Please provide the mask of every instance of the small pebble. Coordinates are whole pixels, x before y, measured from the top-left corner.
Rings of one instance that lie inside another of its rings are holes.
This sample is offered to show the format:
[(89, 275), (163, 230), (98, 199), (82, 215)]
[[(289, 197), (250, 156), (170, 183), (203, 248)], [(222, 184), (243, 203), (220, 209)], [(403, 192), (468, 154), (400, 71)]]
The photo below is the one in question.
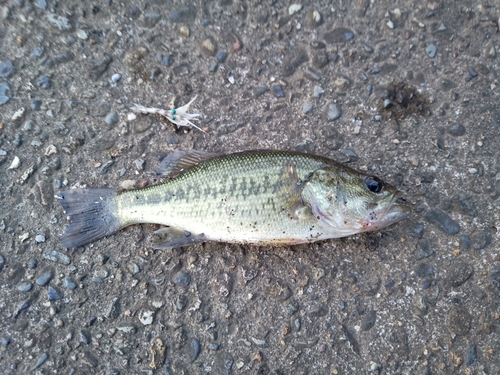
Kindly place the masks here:
[(476, 72), (472, 67), (469, 67), (468, 70), (470, 76), (473, 77), (473, 78), (478, 76), (477, 70)]
[(60, 295), (58, 293), (53, 287), (49, 286), (48, 289), (48, 300), (50, 301), (57, 300), (61, 299)]
[(273, 85), (272, 88), (272, 92), (274, 96), (278, 98), (282, 97), (286, 96), (285, 95), (281, 86), (279, 85)]
[(314, 86), (313, 93), (314, 97), (318, 98), (322, 96), (320, 95), (324, 93), (324, 90), (319, 86)]
[(428, 289), (432, 286), (433, 282), (432, 280), (428, 279), (426, 280), (424, 280), (422, 284), (422, 289), (424, 290)]
[(286, 311), (288, 315), (292, 315), (296, 313), (298, 310), (298, 306), (297, 306), (294, 304), (290, 304), (286, 307)]
[(88, 38), (88, 33), (83, 30), (78, 30), (77, 33), (78, 38), (82, 40), (87, 40)]
[(21, 162), (19, 158), (20, 157), (15, 156), (11, 164), (8, 169), (9, 170), (13, 170), (19, 168), (20, 164), (21, 166)]
[(63, 285), (67, 288), (71, 290), (74, 290), (76, 287), (76, 285), (70, 277), (65, 277), (63, 280)]
[(425, 50), (428, 56), (432, 58), (434, 58), (436, 54), (437, 50), (436, 46), (433, 44), (429, 44), (426, 48)]
[(135, 165), (137, 170), (142, 171), (144, 170), (145, 160), (141, 159), (138, 159), (134, 160), (134, 162)]
[(187, 286), (190, 284), (191, 280), (191, 276), (187, 273), (183, 271), (180, 271), (173, 280), (174, 284), (182, 286)]
[(158, 54), (157, 57), (158, 62), (159, 62), (168, 67), (172, 65), (173, 64), (173, 60), (172, 56), (168, 55)]
[(190, 29), (186, 26), (182, 25), (181, 27), (180, 25), (179, 32), (180, 36), (185, 37), (183, 38), (188, 38), (190, 35)]
[(353, 150), (349, 149), (345, 149), (341, 151), (350, 159), (347, 161), (351, 162), (354, 162), (358, 160), (358, 156)]
[(208, 349), (213, 351), (217, 351), (219, 347), (220, 346), (216, 343), (209, 343), (207, 346)]
[(476, 230), (471, 236), (471, 242), (474, 249), (478, 250), (482, 250), (493, 242), (493, 237), (490, 230), (488, 229), (484, 229), (486, 230)]
[(103, 174), (107, 173), (108, 170), (110, 166), (114, 164), (114, 160), (108, 160), (107, 162), (102, 165), (102, 166), (98, 168), (97, 173), (99, 174)]
[(37, 81), (37, 85), (42, 88), (45, 89), (47, 89), (51, 87), (51, 81), (49, 77), (44, 75), (40, 77), (39, 77)]
[(38, 264), (36, 259), (32, 258), (28, 261), (28, 267), (29, 269), (33, 269), (37, 268), (37, 266)]
[(215, 43), (213, 39), (211, 38), (206, 38), (201, 44), (201, 51), (210, 56), (214, 56), (217, 48)]
[(423, 223), (414, 223), (416, 224), (408, 225), (405, 230), (406, 234), (410, 235), (411, 237), (419, 239), (423, 237), (424, 231), (424, 227)]
[(35, 241), (38, 243), (42, 243), (46, 241), (46, 240), (45, 236), (41, 235), (37, 235), (35, 238)]
[(432, 275), (434, 271), (433, 270), (432, 266), (426, 263), (420, 263), (417, 268), (416, 271), (417, 276), (420, 277), (425, 277), (429, 275)]
[(131, 6), (127, 11), (127, 15), (133, 19), (137, 19), (141, 14), (141, 13), (140, 9), (136, 6)]
[(22, 292), (28, 292), (32, 289), (33, 285), (33, 284), (27, 282), (23, 282), (17, 286), (17, 289)]
[(295, 147), (296, 150), (303, 153), (313, 153), (315, 149), (316, 146), (314, 141), (312, 139), (308, 138), (307, 138), (302, 141), (303, 142), (298, 143)]
[(71, 262), (71, 260), (69, 256), (55, 250), (53, 250), (43, 255), (44, 258), (52, 261), (58, 263), (65, 265), (69, 265)]
[(302, 9), (302, 4), (298, 4), (297, 3), (290, 5), (288, 9), (288, 14), (291, 15), (292, 15), (298, 12)]
[(327, 116), (328, 121), (334, 121), (340, 118), (342, 114), (342, 111), (340, 105), (336, 103), (329, 104)]
[(1, 339), (2, 345), (7, 346), (10, 344), (10, 340), (7, 338), (2, 336)]
[(41, 9), (46, 10), (47, 6), (46, 0), (36, 0), (35, 6)]
[(448, 275), (448, 279), (450, 284), (454, 287), (458, 287), (463, 284), (469, 279), (472, 274), (474, 270), (472, 266), (468, 263), (462, 261), (458, 261), (451, 265)]
[(460, 227), (458, 223), (453, 220), (444, 212), (438, 209), (426, 213), (425, 220), (434, 225), (443, 232), (447, 234), (452, 235), (459, 233)]
[(465, 362), (467, 366), (470, 366), (476, 362), (477, 357), (477, 353), (476, 344), (473, 344), (469, 350), (468, 351), (466, 357)]
[(459, 124), (455, 124), (448, 129), (448, 133), (454, 136), (461, 136), (465, 135), (466, 131), (465, 127), (464, 126)]
[(255, 87), (253, 91), (254, 97), (256, 97), (256, 98), (262, 95), (268, 91), (268, 88), (266, 87)]
[(220, 63), (224, 63), (226, 61), (228, 54), (227, 52), (223, 51), (219, 51), (216, 56), (218, 62)]
[(48, 284), (52, 278), (53, 276), (53, 271), (49, 269), (49, 270), (44, 271), (35, 281), (37, 285), (42, 286), (44, 286)]
[(30, 307), (30, 299), (28, 299), (19, 305), (19, 306), (15, 311), (13, 314), (13, 317), (17, 317), (19, 314), (21, 312), (26, 309)]
[(309, 103), (304, 103), (302, 109), (302, 114), (304, 115), (308, 113), (313, 109), (313, 105)]
[(79, 333), (79, 341), (82, 343), (86, 344), (86, 345), (90, 344), (91, 340), (91, 337), (89, 332), (82, 330), (80, 330)]
[(119, 115), (115, 112), (111, 112), (106, 116), (105, 121), (107, 125), (112, 125), (117, 123), (119, 119), (118, 116)]
[(149, 310), (148, 311), (144, 311), (139, 315), (139, 319), (142, 324), (145, 325), (150, 325), (153, 323), (154, 317), (154, 312)]
[(199, 355), (201, 350), (201, 346), (199, 340), (195, 338), (193, 338), (191, 339), (190, 348), (191, 349), (190, 356), (191, 362), (193, 362), (197, 359)]
[(10, 90), (10, 86), (8, 82), (4, 82), (0, 83), (0, 105), (7, 103), (10, 99), (9, 95), (8, 97), (6, 92)]
[(376, 320), (376, 312), (374, 309), (366, 314), (361, 324), (361, 327), (362, 331), (367, 331), (374, 327)]
[(30, 56), (32, 58), (39, 58), (44, 54), (45, 48), (41, 46), (37, 47), (32, 51), (32, 52)]
[(128, 268), (130, 272), (134, 275), (140, 272), (140, 269), (138, 265), (134, 263), (130, 264), (129, 264)]
[(112, 82), (116, 83), (120, 81), (122, 76), (121, 75), (121, 74), (116, 73), (111, 76), (111, 78)]
[(35, 111), (39, 111), (41, 109), (42, 101), (40, 100), (32, 100), (31, 103), (31, 108)]
[(0, 62), (0, 78), (8, 78), (14, 74), (15, 70), (13, 63), (9, 60), (8, 60), (4, 62)]
[(217, 62), (213, 62), (209, 67), (209, 71), (213, 73), (214, 72), (217, 70), (218, 64)]
[(348, 41), (353, 39), (355, 35), (354, 34), (353, 32), (348, 31), (344, 33), (345, 37), (345, 40)]
[(392, 279), (387, 280), (385, 284), (384, 285), (387, 289), (387, 287), (391, 287), (395, 285), (395, 280), (391, 278)]
[(379, 69), (381, 68), (375, 67), (371, 69), (370, 74), (374, 75), (380, 73), (381, 70)]
[(39, 358), (36, 363), (31, 369), (31, 371), (33, 371), (40, 367), (48, 358), (49, 356), (47, 353), (43, 353)]

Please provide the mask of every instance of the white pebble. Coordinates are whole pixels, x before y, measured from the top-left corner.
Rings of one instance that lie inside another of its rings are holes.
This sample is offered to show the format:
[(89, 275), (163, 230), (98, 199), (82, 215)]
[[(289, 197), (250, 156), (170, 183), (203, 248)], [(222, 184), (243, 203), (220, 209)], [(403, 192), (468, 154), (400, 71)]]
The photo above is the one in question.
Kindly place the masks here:
[(117, 73), (116, 73), (112, 75), (111, 80), (116, 83), (116, 82), (120, 81), (121, 77), (121, 75)]
[(390, 29), (394, 29), (394, 23), (390, 20), (389, 21), (388, 20), (386, 24)]
[(45, 156), (49, 156), (58, 152), (56, 147), (55, 146), (51, 144), (46, 149), (44, 154)]
[(9, 170), (17, 169), (21, 164), (19, 157), (15, 156), (11, 164), (8, 169)]
[(232, 84), (236, 83), (235, 82), (235, 80), (233, 76), (229, 76), (228, 79), (228, 81)]
[(302, 9), (302, 4), (291, 4), (288, 10), (289, 11), (289, 15), (292, 15), (298, 12)]
[(79, 38), (83, 40), (87, 40), (88, 38), (88, 34), (83, 30), (78, 30), (77, 33), (78, 38)]
[(15, 121), (23, 117), (23, 116), (25, 112), (25, 108), (20, 108), (20, 109), (16, 111), (13, 115), (11, 119), (13, 121)]
[(476, 168), (469, 168), (468, 171), (470, 174), (476, 174), (478, 172)]
[(41, 243), (45, 242), (46, 239), (45, 236), (41, 235), (37, 235), (35, 238), (35, 240), (37, 243)]
[(143, 325), (151, 325), (153, 321), (153, 311), (144, 311), (140, 314), (139, 319)]
[(314, 10), (313, 13), (313, 18), (316, 23), (319, 23), (321, 20), (321, 14), (316, 10)]
[(127, 118), (128, 121), (132, 121), (136, 119), (137, 117), (134, 113), (130, 112), (132, 113), (128, 113)]

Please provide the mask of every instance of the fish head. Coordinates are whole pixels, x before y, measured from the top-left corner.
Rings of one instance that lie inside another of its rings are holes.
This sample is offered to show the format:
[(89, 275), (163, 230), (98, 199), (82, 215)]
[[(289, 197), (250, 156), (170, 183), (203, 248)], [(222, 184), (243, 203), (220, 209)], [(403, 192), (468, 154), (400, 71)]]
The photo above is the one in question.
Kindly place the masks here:
[(310, 207), (311, 211), (321, 224), (332, 236), (341, 237), (351, 235), (356, 233), (377, 230), (383, 228), (408, 217), (411, 210), (410, 207), (397, 203), (402, 194), (394, 187), (375, 176), (359, 172), (340, 164), (324, 166), (311, 173), (303, 184), (301, 195), (303, 202)]

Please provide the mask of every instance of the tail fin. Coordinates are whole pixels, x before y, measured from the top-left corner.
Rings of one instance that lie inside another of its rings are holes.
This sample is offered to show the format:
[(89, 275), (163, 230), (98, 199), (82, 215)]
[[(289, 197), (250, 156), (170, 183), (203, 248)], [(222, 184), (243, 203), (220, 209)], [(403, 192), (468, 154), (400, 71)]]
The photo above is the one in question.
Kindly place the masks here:
[(62, 238), (62, 245), (67, 248), (76, 248), (84, 245), (106, 236), (113, 234), (122, 227), (117, 216), (116, 198), (117, 194), (115, 190), (111, 189), (74, 189), (63, 191), (58, 198), (66, 214), (70, 219), (70, 224), (68, 225)]

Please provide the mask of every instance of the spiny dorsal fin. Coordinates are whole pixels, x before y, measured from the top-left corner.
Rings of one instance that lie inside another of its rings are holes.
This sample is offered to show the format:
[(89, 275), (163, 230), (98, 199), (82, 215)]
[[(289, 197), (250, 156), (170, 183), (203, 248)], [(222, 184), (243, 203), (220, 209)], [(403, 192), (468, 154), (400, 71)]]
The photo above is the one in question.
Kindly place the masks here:
[(155, 173), (159, 176), (164, 177), (174, 177), (185, 170), (195, 166), (202, 162), (224, 155), (221, 153), (217, 153), (195, 150), (178, 150), (171, 153), (163, 159)]

